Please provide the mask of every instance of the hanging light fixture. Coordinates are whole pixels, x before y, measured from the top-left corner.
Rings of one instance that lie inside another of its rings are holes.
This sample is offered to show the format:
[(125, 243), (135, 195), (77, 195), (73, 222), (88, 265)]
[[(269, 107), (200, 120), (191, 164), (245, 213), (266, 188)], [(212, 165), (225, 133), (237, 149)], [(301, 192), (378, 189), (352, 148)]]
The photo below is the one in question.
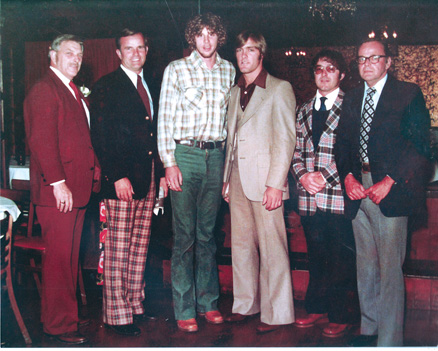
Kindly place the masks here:
[(318, 14), (323, 20), (329, 18), (333, 21), (335, 21), (338, 15), (344, 12), (353, 15), (356, 10), (356, 1), (338, 0), (310, 0), (309, 11), (314, 18)]

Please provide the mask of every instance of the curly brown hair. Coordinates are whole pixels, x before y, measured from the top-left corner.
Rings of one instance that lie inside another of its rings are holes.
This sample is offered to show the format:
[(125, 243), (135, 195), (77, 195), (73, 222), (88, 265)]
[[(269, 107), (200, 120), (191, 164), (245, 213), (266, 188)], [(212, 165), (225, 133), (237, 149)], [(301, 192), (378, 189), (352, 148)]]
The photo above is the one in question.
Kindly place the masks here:
[(185, 32), (185, 37), (192, 51), (196, 48), (196, 44), (195, 37), (201, 35), (203, 29), (206, 28), (212, 33), (217, 34), (218, 38), (218, 48), (222, 47), (226, 42), (227, 37), (226, 30), (224, 26), (220, 17), (211, 13), (204, 13), (196, 16), (190, 19), (187, 25)]

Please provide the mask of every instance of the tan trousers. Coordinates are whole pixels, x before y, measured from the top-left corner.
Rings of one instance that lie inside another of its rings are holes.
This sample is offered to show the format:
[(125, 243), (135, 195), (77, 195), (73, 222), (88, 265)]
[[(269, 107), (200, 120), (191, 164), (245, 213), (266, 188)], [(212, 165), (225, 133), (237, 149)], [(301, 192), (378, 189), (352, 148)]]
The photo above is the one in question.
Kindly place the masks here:
[(233, 278), (233, 291), (234, 295), (233, 312), (245, 315), (250, 315), (261, 312), (261, 322), (269, 324), (289, 324), (295, 322), (290, 267), (286, 232), (283, 214), (284, 210), (283, 205), (274, 211), (268, 211), (262, 206), (262, 202), (249, 201), (243, 191), (240, 180), (236, 160), (231, 171), (229, 192), (231, 219), (231, 235)]

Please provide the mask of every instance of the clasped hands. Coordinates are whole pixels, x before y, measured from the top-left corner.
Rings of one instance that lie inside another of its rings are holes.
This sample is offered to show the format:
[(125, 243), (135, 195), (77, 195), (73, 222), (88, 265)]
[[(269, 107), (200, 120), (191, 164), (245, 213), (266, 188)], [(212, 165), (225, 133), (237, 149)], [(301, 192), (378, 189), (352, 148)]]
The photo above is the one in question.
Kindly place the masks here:
[(379, 205), (382, 200), (387, 196), (392, 186), (395, 182), (391, 177), (387, 176), (379, 182), (367, 189), (364, 188), (362, 184), (358, 181), (356, 179), (352, 174), (348, 174), (345, 179), (344, 183), (347, 196), (352, 200), (359, 200), (368, 197), (376, 204)]
[(300, 178), (300, 182), (307, 192), (308, 192), (312, 195), (314, 195), (319, 192), (323, 189), (325, 188), (326, 182), (325, 178), (322, 176), (321, 172), (317, 171), (318, 172), (310, 172), (305, 174)]

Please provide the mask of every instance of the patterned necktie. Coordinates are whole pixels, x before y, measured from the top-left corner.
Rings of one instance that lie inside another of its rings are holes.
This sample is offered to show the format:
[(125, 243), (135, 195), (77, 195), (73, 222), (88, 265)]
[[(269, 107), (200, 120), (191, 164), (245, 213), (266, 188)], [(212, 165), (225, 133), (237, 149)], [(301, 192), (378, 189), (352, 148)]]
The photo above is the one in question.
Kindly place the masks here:
[(149, 99), (148, 95), (143, 85), (142, 80), (140, 75), (137, 75), (137, 90), (145, 106), (149, 117), (153, 117), (151, 115), (151, 111)]
[(327, 111), (325, 104), (325, 102), (327, 99), (326, 97), (322, 97), (320, 98), (321, 104), (319, 112), (320, 111)]
[(374, 105), (373, 96), (376, 92), (376, 88), (369, 88), (367, 91), (367, 96), (366, 96), (363, 110), (361, 118), (360, 137), (360, 149), (359, 149), (361, 157), (362, 162), (368, 163), (367, 147), (372, 120), (374, 113)]

